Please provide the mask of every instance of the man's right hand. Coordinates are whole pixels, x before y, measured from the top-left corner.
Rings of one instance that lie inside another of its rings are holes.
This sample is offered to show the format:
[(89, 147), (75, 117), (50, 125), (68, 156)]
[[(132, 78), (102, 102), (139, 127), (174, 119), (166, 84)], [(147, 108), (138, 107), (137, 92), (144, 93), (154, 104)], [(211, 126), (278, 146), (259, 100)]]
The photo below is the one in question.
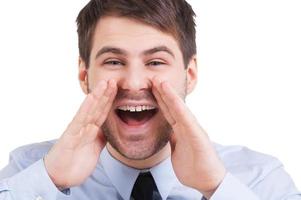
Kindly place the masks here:
[(51, 179), (58, 188), (68, 188), (79, 185), (84, 182), (87, 177), (91, 175), (99, 159), (100, 154), (106, 143), (105, 138), (100, 128), (106, 119), (111, 107), (117, 92), (117, 86), (114, 80), (107, 81), (100, 81), (91, 93), (88, 94), (77, 113), (60, 138), (44, 158), (45, 167)]

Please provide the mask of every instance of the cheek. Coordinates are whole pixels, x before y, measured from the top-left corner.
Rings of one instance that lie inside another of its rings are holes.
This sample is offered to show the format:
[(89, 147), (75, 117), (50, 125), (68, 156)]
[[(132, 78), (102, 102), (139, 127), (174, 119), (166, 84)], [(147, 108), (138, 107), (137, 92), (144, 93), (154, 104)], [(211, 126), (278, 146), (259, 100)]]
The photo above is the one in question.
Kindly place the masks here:
[(92, 84), (97, 84), (99, 81), (104, 80), (108, 81), (109, 80), (113, 79), (117, 81), (120, 79), (121, 75), (120, 71), (113, 71), (103, 70), (92, 68), (91, 68), (88, 73), (89, 83)]
[(182, 92), (186, 85), (186, 77), (185, 70), (171, 70), (166, 73), (160, 74), (158, 74), (158, 76), (161, 80), (166, 81), (177, 91)]

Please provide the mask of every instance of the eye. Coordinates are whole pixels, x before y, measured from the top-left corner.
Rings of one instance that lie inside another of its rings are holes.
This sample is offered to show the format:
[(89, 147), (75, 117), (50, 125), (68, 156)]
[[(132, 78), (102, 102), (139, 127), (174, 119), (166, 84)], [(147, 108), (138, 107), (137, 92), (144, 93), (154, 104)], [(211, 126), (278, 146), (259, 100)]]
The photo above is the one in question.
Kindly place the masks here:
[(154, 60), (156, 61), (152, 61), (146, 64), (149, 66), (155, 66), (163, 65), (167, 64), (161, 61), (158, 61)]
[(121, 61), (117, 60), (108, 60), (103, 63), (106, 65), (110, 65), (114, 66), (119, 65), (124, 65)]

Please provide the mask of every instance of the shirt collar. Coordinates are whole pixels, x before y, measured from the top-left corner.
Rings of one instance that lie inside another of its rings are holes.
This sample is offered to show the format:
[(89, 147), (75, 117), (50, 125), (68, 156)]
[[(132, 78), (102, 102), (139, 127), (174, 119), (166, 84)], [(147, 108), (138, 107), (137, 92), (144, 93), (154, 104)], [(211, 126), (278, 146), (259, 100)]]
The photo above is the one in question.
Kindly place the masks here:
[(170, 157), (169, 157), (157, 165), (150, 169), (150, 171), (154, 179), (160, 194), (163, 200), (167, 199), (168, 196), (171, 191), (172, 187), (177, 183), (179, 182), (173, 170), (173, 169)]
[[(105, 172), (109, 178), (116, 189), (122, 197), (123, 199), (128, 200), (130, 199), (131, 192), (135, 182), (141, 170), (135, 169), (127, 166), (122, 163), (116, 159), (108, 152), (107, 148), (104, 148), (102, 152), (100, 157), (101, 161), (101, 165), (103, 166)], [(163, 200), (167, 199), (167, 197), (171, 190), (174, 184), (178, 181), (174, 173), (172, 166), (170, 157), (150, 169), (150, 171), (156, 183), (158, 189)]]

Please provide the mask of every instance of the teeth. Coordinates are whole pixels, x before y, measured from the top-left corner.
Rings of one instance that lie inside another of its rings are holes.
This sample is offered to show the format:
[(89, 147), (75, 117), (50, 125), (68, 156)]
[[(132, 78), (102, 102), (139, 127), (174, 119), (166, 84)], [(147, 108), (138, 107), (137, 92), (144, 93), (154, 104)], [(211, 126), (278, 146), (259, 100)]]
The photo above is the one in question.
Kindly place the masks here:
[(153, 106), (143, 105), (139, 105), (141, 106), (122, 106), (118, 107), (118, 109), (124, 111), (137, 112), (141, 112), (147, 110), (152, 110), (156, 108)]
[(135, 107), (130, 107), (130, 112), (135, 112)]
[(137, 106), (135, 110), (138, 112), (141, 112), (142, 111), (142, 107), (141, 106)]
[(127, 106), (121, 106), (117, 109), (124, 111), (127, 111)]

